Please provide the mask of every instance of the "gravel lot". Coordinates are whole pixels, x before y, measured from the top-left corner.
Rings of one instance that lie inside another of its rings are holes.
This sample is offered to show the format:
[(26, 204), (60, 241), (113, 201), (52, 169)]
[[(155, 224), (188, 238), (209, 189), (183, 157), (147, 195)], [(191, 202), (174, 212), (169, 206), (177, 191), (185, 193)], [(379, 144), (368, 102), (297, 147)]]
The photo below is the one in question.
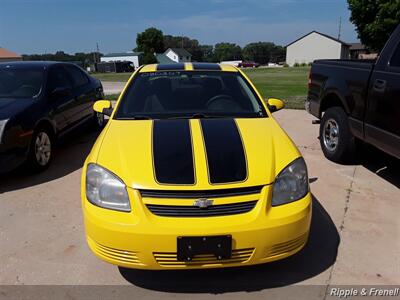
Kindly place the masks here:
[[(400, 183), (399, 162), (377, 150), (366, 148), (360, 156), (360, 163), (355, 165), (337, 165), (325, 159), (320, 149), (317, 137), (319, 127), (311, 124), (312, 117), (304, 111), (284, 110), (275, 114), (276, 118), (296, 143), (306, 159), (314, 198), (312, 228), (309, 242), (303, 251), (289, 259), (265, 265), (247, 268), (204, 271), (164, 272), (124, 270), (100, 261), (90, 253), (85, 241), (80, 202), (80, 180), (81, 166), (98, 134), (88, 131), (75, 134), (60, 144), (51, 168), (42, 174), (30, 175), (22, 170), (0, 177), (0, 285), (117, 285), (109, 288), (70, 287), (68, 299), (73, 299), (73, 293), (90, 298), (124, 296), (133, 299), (187, 299), (189, 294), (192, 299), (210, 298), (210, 294), (222, 299), (265, 298), (273, 296), (313, 299), (322, 299), (331, 286), (338, 285), (400, 284), (400, 219), (398, 215), (400, 208)], [(0, 286), (0, 299), (29, 291), (8, 286)], [(58, 287), (52, 290), (53, 296), (62, 290)], [(43, 293), (47, 293), (52, 289), (41, 287)], [(289, 287), (293, 285), (305, 285), (314, 287)]]

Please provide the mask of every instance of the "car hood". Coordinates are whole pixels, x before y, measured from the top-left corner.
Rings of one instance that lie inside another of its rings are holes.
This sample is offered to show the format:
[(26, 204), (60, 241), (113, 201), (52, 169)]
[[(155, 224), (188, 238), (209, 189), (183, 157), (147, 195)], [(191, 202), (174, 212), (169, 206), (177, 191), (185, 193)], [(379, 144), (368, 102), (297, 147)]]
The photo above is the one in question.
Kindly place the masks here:
[(13, 116), (14, 116), (24, 110), (32, 104), (34, 100), (32, 99), (25, 99), (0, 98), (0, 120), (7, 119), (8, 119)]
[(197, 190), (244, 187), (263, 185), (272, 183), (279, 172), (300, 155), (297, 149), (289, 138), (272, 117), (267, 118), (180, 120), (111, 120), (104, 132), (103, 138), (98, 148), (96, 160), (98, 164), (108, 169), (122, 179), (127, 186), (138, 189), (178, 190)]

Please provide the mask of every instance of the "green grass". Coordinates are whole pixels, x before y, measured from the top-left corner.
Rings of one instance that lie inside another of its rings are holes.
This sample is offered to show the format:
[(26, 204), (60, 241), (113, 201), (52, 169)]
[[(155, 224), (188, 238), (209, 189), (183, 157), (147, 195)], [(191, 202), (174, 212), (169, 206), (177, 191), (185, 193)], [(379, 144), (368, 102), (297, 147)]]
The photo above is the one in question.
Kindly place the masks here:
[(102, 81), (123, 82), (125, 82), (130, 78), (131, 74), (132, 73), (92, 73), (91, 75), (96, 78)]
[(245, 71), (257, 88), (263, 97), (264, 98), (278, 98), (284, 100), (287, 108), (304, 109), (304, 101), (307, 95), (307, 86), (309, 67), (296, 67), (290, 68), (273, 68), (251, 69)]
[[(306, 99), (307, 91), (307, 84), (309, 67), (295, 67), (291, 68), (268, 68), (248, 69), (244, 71), (250, 78), (264, 98), (279, 98), (285, 101), (287, 108), (300, 109), (304, 109), (304, 100)], [(103, 81), (127, 81), (130, 75), (129, 73), (109, 73), (103, 74), (100, 73), (92, 75)], [(110, 95), (106, 97), (112, 100), (117, 99), (118, 95)]]

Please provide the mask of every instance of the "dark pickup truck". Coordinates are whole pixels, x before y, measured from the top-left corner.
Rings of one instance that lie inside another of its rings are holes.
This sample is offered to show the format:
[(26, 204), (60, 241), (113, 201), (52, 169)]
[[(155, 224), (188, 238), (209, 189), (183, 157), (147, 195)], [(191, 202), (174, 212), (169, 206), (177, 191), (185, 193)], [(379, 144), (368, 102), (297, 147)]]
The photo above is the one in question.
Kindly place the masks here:
[(376, 61), (348, 60), (316, 60), (312, 65), (309, 77), (309, 89), (306, 104), (306, 110), (320, 120), (320, 144), (325, 156), (332, 161), (340, 162), (351, 161), (355, 154), (358, 141), (363, 141), (374, 146), (395, 157), (400, 158), (400, 24), (386, 44)]

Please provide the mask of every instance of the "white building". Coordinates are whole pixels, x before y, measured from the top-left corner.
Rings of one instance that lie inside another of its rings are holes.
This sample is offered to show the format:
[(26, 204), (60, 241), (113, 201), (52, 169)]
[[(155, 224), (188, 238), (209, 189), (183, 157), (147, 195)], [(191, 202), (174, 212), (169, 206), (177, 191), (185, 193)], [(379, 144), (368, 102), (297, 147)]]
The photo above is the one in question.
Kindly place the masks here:
[(293, 66), (296, 63), (302, 64), (303, 63), (310, 63), (317, 59), (345, 59), (349, 58), (349, 49), (350, 45), (342, 41), (325, 34), (320, 33), (316, 31), (312, 31), (296, 40), (286, 46), (286, 62), (289, 66)]
[(190, 62), (191, 60), (192, 55), (186, 50), (182, 48), (168, 48), (163, 54), (171, 60), (178, 63), (181, 62)]
[(128, 61), (132, 62), (135, 69), (139, 67), (140, 66), (139, 61), (139, 55), (142, 53), (138, 52), (127, 52), (125, 53), (113, 53), (107, 54), (102, 57), (101, 58), (101, 62), (111, 62), (124, 61)]

